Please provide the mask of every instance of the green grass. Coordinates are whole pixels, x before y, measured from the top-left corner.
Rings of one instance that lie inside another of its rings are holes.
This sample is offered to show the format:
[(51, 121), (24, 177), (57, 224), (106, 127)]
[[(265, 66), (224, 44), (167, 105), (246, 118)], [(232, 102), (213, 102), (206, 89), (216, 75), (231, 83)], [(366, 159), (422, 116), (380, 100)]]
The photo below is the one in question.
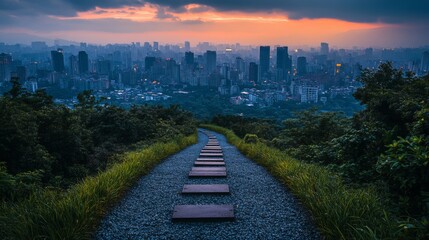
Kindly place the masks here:
[(94, 177), (89, 177), (62, 194), (47, 190), (34, 195), (29, 199), (12, 205), (4, 203), (0, 206), (0, 234), (2, 239), (90, 239), (101, 219), (106, 213), (141, 176), (146, 174), (162, 160), (188, 146), (197, 142), (197, 134), (166, 143), (156, 143), (144, 149), (123, 154), (124, 161), (115, 165)]
[(264, 167), (274, 176), (285, 185), (301, 202), (311, 214), (320, 232), (328, 239), (394, 239), (395, 224), (378, 194), (372, 189), (367, 188), (363, 189), (354, 189), (346, 186), (339, 177), (321, 166), (312, 164), (307, 164), (294, 159), (283, 152), (277, 149), (268, 146), (262, 143), (250, 144), (246, 143), (230, 130), (218, 126), (202, 124), (201, 127), (215, 131), (225, 135), (230, 143), (234, 145), (244, 154), (248, 157)]

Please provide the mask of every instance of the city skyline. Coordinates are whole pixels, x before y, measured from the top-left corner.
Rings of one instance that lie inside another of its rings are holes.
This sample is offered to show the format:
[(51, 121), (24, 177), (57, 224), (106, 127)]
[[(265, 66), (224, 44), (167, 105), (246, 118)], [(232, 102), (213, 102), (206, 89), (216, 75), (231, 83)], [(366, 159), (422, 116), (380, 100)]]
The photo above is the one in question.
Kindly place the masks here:
[(194, 44), (199, 42), (226, 43), (238, 43), (252, 45), (318, 46), (319, 42), (329, 42), (332, 47), (344, 48), (361, 47), (417, 47), (429, 45), (429, 17), (426, 13), (429, 9), (429, 3), (415, 0), (405, 3), (401, 1), (340, 1), (334, 0), (327, 2), (308, 0), (290, 3), (276, 0), (260, 1), (220, 1), (206, 0), (182, 1), (156, 0), (142, 1), (138, 0), (82, 1), (41, 1), (35, 2), (25, 0), (21, 1), (5, 1), (0, 4), (0, 12), (3, 16), (0, 25), (0, 42), (13, 43), (29, 43), (33, 40), (45, 40), (62, 39), (79, 42), (81, 41), (96, 44), (142, 42), (175, 43), (189, 41)]

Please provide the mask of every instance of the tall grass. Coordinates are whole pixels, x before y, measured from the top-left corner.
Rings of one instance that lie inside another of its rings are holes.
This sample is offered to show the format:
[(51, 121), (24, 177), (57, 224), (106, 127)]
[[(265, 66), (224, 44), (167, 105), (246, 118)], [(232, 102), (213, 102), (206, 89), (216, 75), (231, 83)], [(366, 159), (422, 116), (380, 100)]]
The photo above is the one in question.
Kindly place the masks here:
[(97, 225), (108, 209), (118, 201), (125, 192), (143, 175), (147, 174), (155, 165), (168, 156), (196, 142), (197, 134), (165, 143), (156, 143), (145, 149), (127, 153), (123, 155), (124, 161), (93, 177), (89, 177), (62, 194), (47, 190), (34, 195), (30, 199), (12, 205), (3, 203), (0, 207), (0, 234), (2, 239), (90, 239)]
[(217, 126), (203, 124), (202, 127), (224, 134), (230, 143), (236, 146), (243, 153), (248, 157), (264, 167), (275, 177), (287, 186), (290, 190), (304, 205), (310, 212), (318, 228), (327, 239), (393, 239), (395, 223), (388, 213), (387, 208), (383, 205), (383, 201), (373, 189), (353, 189), (343, 184), (342, 180), (334, 174), (323, 167), (318, 165), (304, 163), (294, 159), (277, 149), (268, 146), (262, 143), (250, 144), (246, 143), (230, 130)]

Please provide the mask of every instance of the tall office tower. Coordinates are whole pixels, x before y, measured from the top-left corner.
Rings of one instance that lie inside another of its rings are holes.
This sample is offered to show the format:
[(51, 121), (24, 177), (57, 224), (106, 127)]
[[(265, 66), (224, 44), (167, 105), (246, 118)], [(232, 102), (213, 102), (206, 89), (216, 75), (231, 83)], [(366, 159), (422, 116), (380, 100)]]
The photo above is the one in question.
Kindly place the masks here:
[(277, 80), (279, 81), (286, 80), (288, 76), (288, 73), (291, 69), (291, 61), (288, 54), (288, 47), (286, 46), (282, 46), (284, 47), (277, 47), (277, 62), (276, 60)]
[(191, 66), (194, 64), (194, 53), (192, 52), (187, 51), (186, 53), (185, 51), (185, 61), (186, 65)]
[(159, 43), (157, 42), (153, 42), (153, 49), (154, 51), (158, 51), (159, 49)]
[(422, 55), (421, 65), (421, 69), (422, 73), (424, 73), (428, 74), (429, 72), (429, 51), (425, 51)]
[(256, 63), (252, 62), (250, 62), (249, 65), (249, 82), (252, 82), (257, 83), (258, 77), (258, 65)]
[(11, 70), (12, 56), (8, 54), (2, 53), (0, 55), (0, 82), (5, 81), (10, 81), (11, 75)]
[(329, 53), (329, 44), (324, 42), (322, 42), (321, 45), (321, 55), (328, 55)]
[(154, 66), (156, 59), (155, 57), (147, 57), (149, 56), (145, 57), (145, 70), (146, 72), (150, 71), (153, 66)]
[(164, 81), (163, 83), (168, 84), (172, 84), (179, 83), (180, 81), (180, 65), (177, 64), (175, 60), (171, 59), (167, 59), (166, 62), (166, 70), (165, 72), (167, 77)]
[(51, 51), (51, 55), (53, 70), (56, 72), (62, 72), (65, 70), (64, 63), (64, 59), (63, 50), (61, 49), (56, 50), (58, 51)]
[(306, 57), (298, 57), (297, 60), (297, 74), (301, 76), (306, 74), (307, 72), (307, 64)]
[(79, 73), (79, 74), (83, 74), (88, 72), (89, 68), (89, 64), (88, 55), (85, 51), (79, 51), (78, 55), (79, 69), (78, 67)]
[(260, 79), (267, 79), (268, 77), (269, 68), (270, 64), (270, 46), (260, 46), (260, 50), (259, 59), (260, 70), (259, 75), (260, 73)]
[(207, 50), (205, 55), (206, 59), (206, 69), (208, 74), (213, 73), (216, 69), (216, 62), (217, 58), (216, 51), (211, 51)]
[(190, 50), (190, 42), (189, 41), (185, 41), (184, 48), (185, 52), (189, 52)]
[(75, 55), (71, 55), (69, 58), (69, 71), (71, 72), (69, 72), (71, 76), (73, 76), (77, 74), (78, 74), (79, 70), (79, 64), (78, 59)]
[(244, 60), (240, 57), (236, 57), (236, 63), (235, 63), (237, 71), (239, 72), (237, 73), (244, 73), (245, 71), (245, 65)]

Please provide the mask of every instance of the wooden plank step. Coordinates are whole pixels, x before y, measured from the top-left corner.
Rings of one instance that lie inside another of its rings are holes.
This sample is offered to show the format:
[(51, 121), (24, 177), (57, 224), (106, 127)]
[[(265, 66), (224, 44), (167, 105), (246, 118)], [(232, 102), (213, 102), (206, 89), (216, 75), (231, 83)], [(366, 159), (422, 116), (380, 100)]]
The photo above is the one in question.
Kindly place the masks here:
[(209, 162), (199, 161), (195, 161), (194, 165), (197, 166), (225, 166), (225, 163), (223, 162)]
[(224, 171), (190, 171), (188, 175), (190, 177), (226, 177), (227, 175), (228, 174)]
[(192, 167), (192, 169), (190, 170), (195, 171), (226, 171), (226, 167)]
[(203, 193), (212, 194), (216, 193), (217, 194), (221, 194), (230, 193), (229, 186), (230, 185), (224, 184), (190, 184), (188, 185), (184, 185), (182, 192), (184, 194)]
[(217, 137), (212, 135), (208, 137), (210, 138), (208, 139), (216, 139)]
[(200, 153), (200, 155), (198, 156), (203, 157), (223, 157), (223, 153)]
[(234, 219), (234, 210), (233, 205), (176, 205), (174, 209), (172, 219), (175, 220), (229, 220)]
[(207, 149), (209, 150), (205, 149), (203, 149), (199, 152), (204, 153), (222, 153), (222, 150), (212, 149)]
[(219, 143), (207, 143), (206, 146), (219, 146)]
[(212, 149), (216, 150), (220, 150), (223, 149), (219, 146), (207, 146), (202, 148), (204, 149), (202, 150), (208, 150)]
[(225, 160), (222, 158), (198, 158), (195, 160), (200, 161), (213, 161), (217, 162), (216, 161), (222, 162)]

